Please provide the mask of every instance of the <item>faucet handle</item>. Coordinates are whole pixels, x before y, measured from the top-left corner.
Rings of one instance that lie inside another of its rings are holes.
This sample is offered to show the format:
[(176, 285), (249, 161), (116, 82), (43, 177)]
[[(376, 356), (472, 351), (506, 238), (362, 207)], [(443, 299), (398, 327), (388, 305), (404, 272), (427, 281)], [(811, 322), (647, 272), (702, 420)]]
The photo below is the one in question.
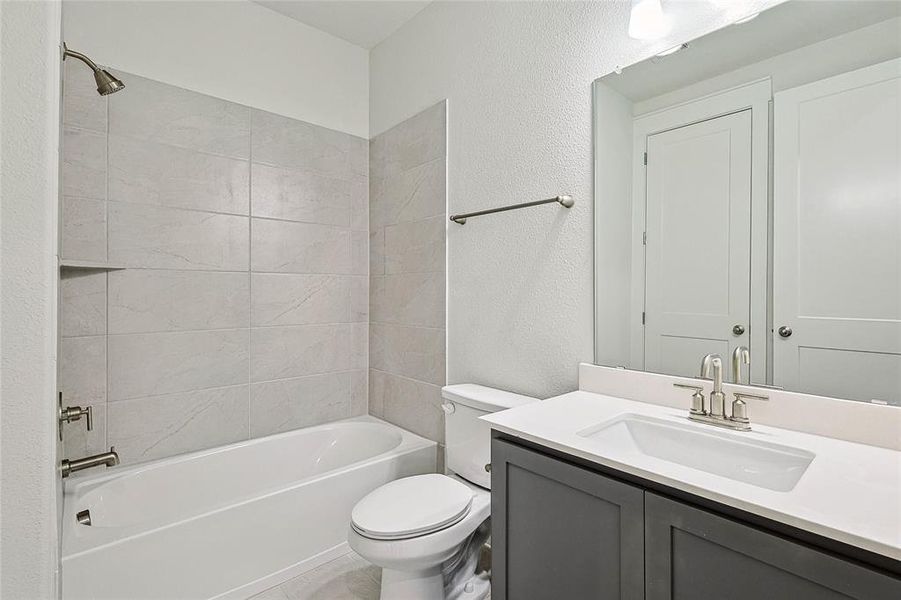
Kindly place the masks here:
[(678, 383), (674, 383), (673, 386), (677, 388), (693, 390), (691, 407), (690, 408), (690, 413), (697, 415), (706, 415), (707, 413), (705, 406), (705, 398), (703, 394), (704, 387), (702, 386)]
[(748, 425), (750, 422), (748, 415), (748, 406), (744, 399), (768, 400), (768, 396), (738, 392), (734, 392), (734, 400), (732, 403), (732, 414), (729, 420), (738, 423)]

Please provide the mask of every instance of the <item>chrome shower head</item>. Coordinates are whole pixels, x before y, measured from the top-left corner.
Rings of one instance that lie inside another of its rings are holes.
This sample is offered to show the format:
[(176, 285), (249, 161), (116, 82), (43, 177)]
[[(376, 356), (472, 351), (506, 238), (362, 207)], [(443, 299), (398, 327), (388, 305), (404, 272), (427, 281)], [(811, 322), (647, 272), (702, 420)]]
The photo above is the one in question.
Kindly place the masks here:
[(103, 96), (117, 92), (124, 88), (125, 84), (108, 71), (97, 66), (93, 61), (83, 54), (78, 52), (69, 50), (65, 43), (63, 43), (63, 60), (70, 56), (79, 59), (90, 67), (93, 71), (98, 93)]

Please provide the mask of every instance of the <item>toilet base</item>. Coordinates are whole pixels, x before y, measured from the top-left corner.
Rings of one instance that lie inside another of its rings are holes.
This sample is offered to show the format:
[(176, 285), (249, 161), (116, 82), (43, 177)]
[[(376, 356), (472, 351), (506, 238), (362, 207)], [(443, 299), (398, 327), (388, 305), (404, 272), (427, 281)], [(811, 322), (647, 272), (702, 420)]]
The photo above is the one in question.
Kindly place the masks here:
[(425, 570), (419, 571), (403, 571), (384, 568), (382, 571), (380, 600), (409, 600), (414, 598), (418, 600), (445, 600), (442, 571), (439, 566)]

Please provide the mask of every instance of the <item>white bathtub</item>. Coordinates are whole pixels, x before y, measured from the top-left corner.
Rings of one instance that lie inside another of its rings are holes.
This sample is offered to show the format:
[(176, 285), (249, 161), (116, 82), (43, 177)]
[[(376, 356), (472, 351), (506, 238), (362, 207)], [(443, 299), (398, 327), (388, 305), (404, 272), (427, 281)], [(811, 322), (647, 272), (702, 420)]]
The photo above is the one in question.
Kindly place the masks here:
[[(346, 552), (346, 536), (352, 506), (367, 493), (394, 478), (435, 471), (437, 444), (372, 417), (360, 417), (125, 468), (108, 474), (68, 480), (65, 485), (62, 554), (62, 599), (219, 599), (246, 598)], [(77, 524), (76, 512), (90, 510), (92, 526)]]

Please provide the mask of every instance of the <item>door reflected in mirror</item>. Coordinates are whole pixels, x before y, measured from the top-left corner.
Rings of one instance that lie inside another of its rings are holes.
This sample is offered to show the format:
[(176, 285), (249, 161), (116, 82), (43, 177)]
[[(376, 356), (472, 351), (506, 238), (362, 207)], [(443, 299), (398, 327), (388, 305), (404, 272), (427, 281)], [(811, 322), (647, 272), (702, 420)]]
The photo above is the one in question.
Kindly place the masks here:
[(594, 85), (596, 332), (596, 363), (696, 378), (704, 355), (721, 354), (729, 380), (861, 401), (901, 405), (901, 2), (792, 1), (772, 8), (750, 22), (732, 25), (682, 46), (678, 52), (655, 57), (598, 79)]

